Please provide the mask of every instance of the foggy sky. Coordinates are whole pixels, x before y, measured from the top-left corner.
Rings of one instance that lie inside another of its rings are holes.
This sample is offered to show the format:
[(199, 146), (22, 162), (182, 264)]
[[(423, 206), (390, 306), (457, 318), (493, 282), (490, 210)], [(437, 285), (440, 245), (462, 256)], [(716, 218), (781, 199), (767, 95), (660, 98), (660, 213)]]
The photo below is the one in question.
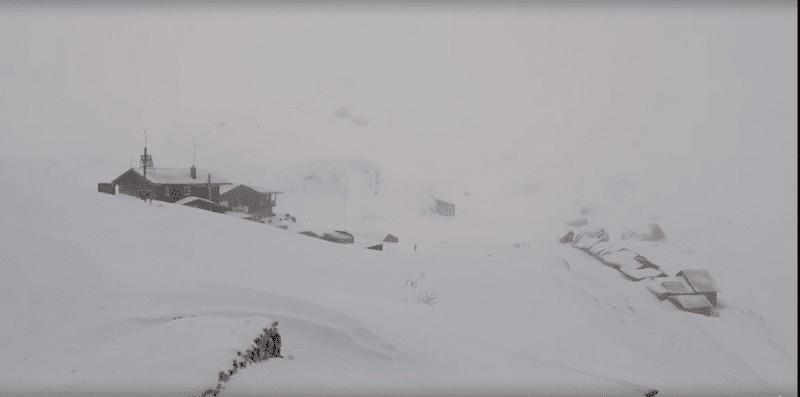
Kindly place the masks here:
[[(186, 7), (0, 8), (0, 130), (5, 158), (44, 154), (63, 159), (109, 158), (113, 177), (140, 153), (146, 128), (157, 165), (186, 166), (192, 162), (192, 141), (197, 139), (199, 162), (236, 175), (270, 175), (298, 159), (350, 156), (368, 157), (392, 172), (429, 173), (459, 171), (464, 175), (505, 158), (513, 172), (526, 173), (550, 165), (593, 176), (629, 175), (675, 185), (687, 184), (726, 194), (756, 195), (768, 207), (793, 208), (796, 186), (797, 64), (796, 7), (555, 7), (468, 6), (424, 7), (412, 5), (391, 7)], [(363, 125), (334, 114), (341, 108), (366, 121)]]

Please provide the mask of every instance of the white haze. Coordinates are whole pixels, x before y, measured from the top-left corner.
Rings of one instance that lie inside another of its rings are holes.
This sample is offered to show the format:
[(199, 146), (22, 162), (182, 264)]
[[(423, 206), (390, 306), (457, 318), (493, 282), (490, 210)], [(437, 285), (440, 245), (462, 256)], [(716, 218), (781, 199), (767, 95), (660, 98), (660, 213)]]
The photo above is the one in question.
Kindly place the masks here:
[[(325, 164), (381, 171), (379, 190), (401, 201), (432, 190), (454, 198), (459, 208), (482, 209), (502, 215), (471, 224), (497, 232), (495, 238), (532, 233), (558, 233), (534, 222), (549, 212), (564, 212), (548, 219), (567, 219), (584, 206), (609, 210), (619, 224), (642, 222), (650, 217), (715, 220), (746, 226), (759, 247), (777, 247), (761, 270), (764, 291), (752, 294), (761, 307), (785, 308), (788, 316), (768, 315), (796, 346), (797, 275), (797, 8), (773, 5), (769, 7), (491, 7), (472, 6), (186, 7), (0, 8), (0, 157), (26, 175), (45, 174), (92, 191), (100, 181), (109, 181), (138, 161), (146, 130), (156, 166), (190, 166), (196, 139), (198, 165), (221, 170), (229, 179), (288, 191), (276, 209), (296, 213), (302, 221), (331, 214), (330, 222), (357, 222), (365, 212), (330, 211), (293, 205), (291, 189), (299, 189), (304, 170)], [(385, 210), (389, 229), (409, 233), (420, 224), (402, 224), (406, 203), (373, 203), (366, 188), (335, 199)], [(747, 238), (733, 242), (735, 250), (746, 250)]]

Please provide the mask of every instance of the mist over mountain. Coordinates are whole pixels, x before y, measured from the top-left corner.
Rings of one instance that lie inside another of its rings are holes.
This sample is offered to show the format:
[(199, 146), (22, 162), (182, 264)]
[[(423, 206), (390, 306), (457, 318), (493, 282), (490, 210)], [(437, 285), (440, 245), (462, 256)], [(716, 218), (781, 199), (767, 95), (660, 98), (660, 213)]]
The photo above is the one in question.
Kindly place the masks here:
[[(69, 327), (58, 365), (37, 352), (23, 369), (6, 359), (0, 366), (28, 384), (36, 384), (36, 371), (57, 373), (56, 381), (80, 389), (80, 382), (139, 382), (138, 377), (114, 374), (106, 360), (111, 354), (137, 352), (154, 340), (166, 343), (200, 326), (207, 334), (193, 334), (219, 362), (261, 322), (283, 315), (298, 339), (299, 366), (278, 367), (277, 384), (295, 387), (312, 371), (321, 385), (348, 372), (404, 374), (388, 380), (429, 378), (460, 383), (473, 374), (491, 382), (524, 379), (526, 368), (558, 379), (613, 384), (628, 375), (651, 383), (700, 382), (705, 370), (715, 384), (795, 386), (797, 336), (797, 4), (748, 7), (724, 4), (705, 7), (475, 6), (312, 7), (304, 6), (17, 8), (0, 6), (0, 144), (0, 233), (14, 243), (0, 244), (9, 295), (19, 296), (0, 308), (25, 327), (1, 329), (20, 343), (2, 348), (22, 356), (25, 344), (52, 337), (23, 315), (27, 282), (35, 286), (31, 298), (69, 278), (73, 283), (53, 290), (67, 298), (53, 308), (37, 300), (30, 310)], [(146, 141), (156, 167), (207, 167), (235, 182), (278, 192), (276, 212), (296, 216), (299, 226), (400, 236), (400, 248), (380, 257), (246, 221), (165, 204), (150, 207), (128, 197), (98, 195), (96, 183), (110, 181), (137, 163)], [(555, 243), (566, 230), (600, 228), (674, 271), (686, 268), (709, 268), (723, 289), (723, 316), (695, 321), (593, 267), (594, 261)], [(447, 372), (468, 355), (459, 347), (469, 342), (494, 346), (466, 332), (477, 321), (474, 306), (488, 313), (503, 341), (491, 356), (509, 373), (493, 372), (488, 364)], [(528, 303), (543, 315), (542, 340), (528, 339)], [(214, 366), (197, 360), (180, 376), (181, 385), (192, 384)], [(434, 289), (444, 296), (441, 306), (407, 306)], [(136, 375), (153, 376), (143, 352), (130, 361)], [(353, 360), (329, 373), (319, 363), (341, 355)], [(435, 214), (436, 199), (454, 203), (456, 217)], [(159, 381), (169, 385), (169, 360), (159, 363)], [(431, 330), (417, 345), (414, 320)], [(259, 383), (260, 373), (239, 384), (240, 393)], [(606, 344), (620, 347), (630, 362), (606, 360), (619, 352)], [(567, 370), (550, 364), (566, 350)], [(260, 279), (267, 275), (286, 278), (278, 287)], [(549, 307), (552, 296), (570, 309), (562, 312)], [(169, 303), (159, 307), (148, 295), (152, 291)], [(70, 322), (56, 308), (86, 319)], [(144, 251), (127, 257), (141, 237)], [(335, 350), (320, 348), (332, 340), (343, 344)], [(268, 310), (251, 303), (260, 299), (272, 305)], [(38, 269), (54, 275), (37, 280)], [(100, 335), (82, 345), (83, 335)], [(594, 360), (582, 361), (582, 347)], [(74, 368), (91, 375), (70, 376)], [(389, 322), (386, 311), (400, 313)]]

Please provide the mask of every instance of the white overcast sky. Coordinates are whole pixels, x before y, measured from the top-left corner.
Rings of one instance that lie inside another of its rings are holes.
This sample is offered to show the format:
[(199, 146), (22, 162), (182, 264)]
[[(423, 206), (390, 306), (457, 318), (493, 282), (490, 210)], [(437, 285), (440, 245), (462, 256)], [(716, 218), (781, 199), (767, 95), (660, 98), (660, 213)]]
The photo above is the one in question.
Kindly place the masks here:
[[(446, 169), (467, 169), (506, 156), (514, 159), (517, 169), (565, 161), (580, 170), (602, 170), (609, 175), (634, 169), (657, 180), (693, 179), (698, 186), (718, 183), (733, 192), (770, 198), (789, 209), (796, 187), (797, 28), (796, 3), (779, 6), (691, 6), (687, 3), (673, 7), (418, 6), (310, 6), (285, 8), (268, 6), (148, 7), (0, 7), (0, 155), (9, 156), (51, 155), (60, 158), (103, 156), (114, 159), (116, 175), (142, 147), (142, 130), (149, 129), (157, 165), (187, 165), (191, 160), (191, 141), (196, 139), (206, 165), (253, 166), (284, 165), (297, 158), (351, 155), (368, 157), (386, 167), (438, 163)], [(341, 106), (370, 122), (364, 127), (332, 116)]]

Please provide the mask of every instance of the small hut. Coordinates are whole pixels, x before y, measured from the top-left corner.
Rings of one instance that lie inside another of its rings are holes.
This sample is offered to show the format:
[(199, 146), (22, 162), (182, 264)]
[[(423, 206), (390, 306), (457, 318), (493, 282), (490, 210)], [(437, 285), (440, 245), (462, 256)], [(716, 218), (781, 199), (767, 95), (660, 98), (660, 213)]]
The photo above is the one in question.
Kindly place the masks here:
[(717, 303), (717, 297), (718, 287), (708, 271), (703, 269), (684, 269), (677, 273), (675, 277), (683, 277), (696, 293), (704, 295), (715, 307)]
[(455, 204), (450, 202), (444, 201), (439, 199), (435, 199), (435, 209), (436, 213), (445, 216), (455, 216)]
[(647, 289), (653, 293), (660, 300), (667, 299), (680, 308), (684, 310), (706, 314), (710, 314), (717, 305), (717, 294), (719, 291), (713, 279), (706, 270), (698, 269), (685, 269), (677, 273), (676, 276), (670, 277), (662, 281), (648, 285)]

